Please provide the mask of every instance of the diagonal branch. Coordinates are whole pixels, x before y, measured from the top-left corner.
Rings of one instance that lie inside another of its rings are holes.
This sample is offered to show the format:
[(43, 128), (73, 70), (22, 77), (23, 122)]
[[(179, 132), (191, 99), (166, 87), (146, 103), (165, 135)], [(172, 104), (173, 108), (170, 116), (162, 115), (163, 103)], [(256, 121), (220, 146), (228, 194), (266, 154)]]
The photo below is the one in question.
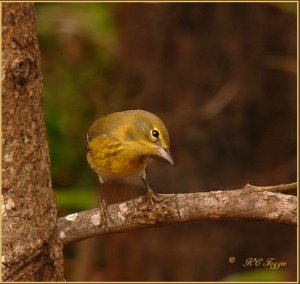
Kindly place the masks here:
[[(65, 244), (80, 240), (105, 234), (129, 231), (143, 228), (175, 223), (180, 223), (195, 220), (228, 219), (260, 220), (264, 221), (296, 225), (297, 223), (297, 197), (295, 196), (271, 192), (273, 190), (280, 191), (280, 187), (284, 190), (288, 188), (293, 190), (297, 188), (297, 183), (287, 185), (283, 185), (272, 187), (258, 187), (247, 185), (242, 189), (226, 191), (218, 191), (178, 194), (165, 194), (157, 195), (157, 199), (155, 204), (156, 210), (150, 207), (145, 196), (136, 198), (122, 203), (109, 205), (107, 209), (109, 217), (107, 228), (104, 228), (99, 217), (99, 209), (94, 209), (73, 214), (63, 217), (58, 220), (58, 230), (60, 239)], [(261, 190), (264, 188), (270, 191)]]

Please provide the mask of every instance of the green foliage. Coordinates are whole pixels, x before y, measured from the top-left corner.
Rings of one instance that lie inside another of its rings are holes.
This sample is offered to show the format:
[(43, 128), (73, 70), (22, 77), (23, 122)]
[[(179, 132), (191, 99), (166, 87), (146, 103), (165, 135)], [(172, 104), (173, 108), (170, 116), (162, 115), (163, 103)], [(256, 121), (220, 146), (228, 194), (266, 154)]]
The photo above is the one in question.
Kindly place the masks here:
[[(72, 5), (59, 3), (36, 3), (37, 17), (37, 27), (41, 52), (44, 87), (43, 95), (44, 99), (46, 125), (51, 157), (51, 165), (53, 184), (57, 193), (59, 206), (70, 207), (66, 191), (59, 188), (92, 188), (97, 181), (96, 176), (89, 167), (86, 161), (85, 140), (87, 129), (99, 114), (105, 113), (107, 107), (105, 102), (111, 92), (109, 88), (115, 63), (114, 49), (117, 33), (117, 27), (113, 15), (116, 5), (103, 3), (77, 4)], [(85, 190), (72, 190), (70, 201), (79, 208), (86, 207), (91, 198)]]
[(270, 4), (277, 7), (278, 8), (283, 11), (291, 14), (296, 16), (297, 14), (297, 3), (293, 2), (295, 3), (278, 3), (274, 2), (272, 3), (268, 3)]
[(278, 270), (264, 269), (258, 269), (254, 270), (245, 272), (237, 273), (230, 275), (222, 280), (222, 281), (235, 282), (257, 282), (278, 281), (286, 281), (286, 277), (284, 273), (283, 272)]
[(59, 208), (63, 208), (70, 211), (75, 210), (85, 210), (90, 209), (93, 204), (95, 200), (96, 190), (96, 188), (61, 188), (56, 192), (56, 196), (58, 201), (58, 206)]

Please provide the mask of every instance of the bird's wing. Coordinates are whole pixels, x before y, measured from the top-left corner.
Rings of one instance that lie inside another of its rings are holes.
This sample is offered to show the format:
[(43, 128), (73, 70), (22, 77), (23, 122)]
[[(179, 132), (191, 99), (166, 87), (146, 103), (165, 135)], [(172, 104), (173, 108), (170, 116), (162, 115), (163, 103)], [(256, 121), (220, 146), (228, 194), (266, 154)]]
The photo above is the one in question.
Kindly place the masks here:
[(108, 157), (108, 156), (112, 156), (115, 155), (120, 152), (122, 144), (120, 140), (118, 139), (105, 134), (103, 134), (97, 136), (93, 138), (88, 135), (87, 136), (87, 145), (88, 151), (92, 151), (92, 156), (96, 156), (97, 159), (104, 159)]

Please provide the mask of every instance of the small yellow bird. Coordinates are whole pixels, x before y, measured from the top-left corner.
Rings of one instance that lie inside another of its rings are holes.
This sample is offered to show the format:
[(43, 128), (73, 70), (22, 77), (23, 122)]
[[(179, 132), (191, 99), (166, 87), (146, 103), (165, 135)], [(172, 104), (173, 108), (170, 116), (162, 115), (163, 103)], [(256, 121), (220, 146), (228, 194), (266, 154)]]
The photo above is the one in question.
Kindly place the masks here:
[(147, 189), (147, 194), (152, 205), (153, 205), (153, 199), (155, 195), (146, 182), (146, 178), (145, 169), (148, 163), (150, 157), (160, 157), (174, 165), (173, 159), (169, 151), (169, 136), (167, 128), (159, 117), (149, 112), (141, 110), (127, 110), (129, 111), (116, 112), (108, 115), (95, 121), (88, 131), (86, 147), (87, 151), (87, 159), (90, 166), (98, 175), (101, 186), (100, 191), (100, 207), (102, 218), (106, 217), (105, 203), (102, 198), (102, 185), (105, 180), (133, 175), (137, 175), (141, 177)]

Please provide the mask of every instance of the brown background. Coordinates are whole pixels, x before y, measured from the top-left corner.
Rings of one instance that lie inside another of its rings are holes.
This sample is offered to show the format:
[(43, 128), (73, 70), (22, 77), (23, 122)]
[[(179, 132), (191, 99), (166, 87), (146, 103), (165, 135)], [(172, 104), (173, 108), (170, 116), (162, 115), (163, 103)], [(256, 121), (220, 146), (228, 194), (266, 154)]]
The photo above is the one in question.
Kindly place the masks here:
[[(106, 47), (114, 54), (114, 63), (106, 74), (99, 66), (99, 75), (93, 78), (90, 86), (80, 91), (82, 97), (88, 97), (92, 105), (93, 119), (113, 111), (138, 108), (154, 112), (165, 121), (171, 135), (171, 150), (176, 163), (175, 167), (155, 161), (147, 170), (149, 183), (154, 190), (162, 193), (191, 192), (241, 188), (247, 183), (256, 185), (274, 185), (296, 181), (296, 16), (283, 7), (269, 4), (239, 3), (155, 4), (131, 4), (110, 4), (118, 30), (115, 45)], [(267, 258), (273, 257), (278, 261), (287, 261), (287, 267), (281, 270), (283, 280), (296, 281), (296, 229), (290, 226), (236, 220), (238, 221), (225, 221), (196, 222), (108, 236), (82, 242), (71, 248), (66, 248), (66, 271), (68, 280), (135, 281), (218, 281), (231, 274), (254, 270), (241, 265), (249, 257)], [(69, 35), (60, 40), (62, 56), (68, 65), (73, 66), (80, 77), (89, 59), (89, 48), (80, 36)], [(105, 197), (109, 203), (118, 202), (145, 193), (141, 183), (135, 186), (122, 182), (106, 184)], [(53, 185), (59, 187), (66, 175), (61, 171)], [(235, 256), (237, 260), (235, 264), (228, 263), (229, 256)], [(85, 130), (92, 121), (91, 117), (89, 122), (82, 128), (82, 144)], [(44, 78), (47, 85), (47, 64), (44, 63)], [(42, 58), (49, 53), (42, 43)], [(84, 153), (79, 153), (83, 156), (81, 167), (86, 168)], [(97, 178), (91, 172), (91, 177), (97, 185)], [(66, 11), (72, 9), (65, 4)]]

